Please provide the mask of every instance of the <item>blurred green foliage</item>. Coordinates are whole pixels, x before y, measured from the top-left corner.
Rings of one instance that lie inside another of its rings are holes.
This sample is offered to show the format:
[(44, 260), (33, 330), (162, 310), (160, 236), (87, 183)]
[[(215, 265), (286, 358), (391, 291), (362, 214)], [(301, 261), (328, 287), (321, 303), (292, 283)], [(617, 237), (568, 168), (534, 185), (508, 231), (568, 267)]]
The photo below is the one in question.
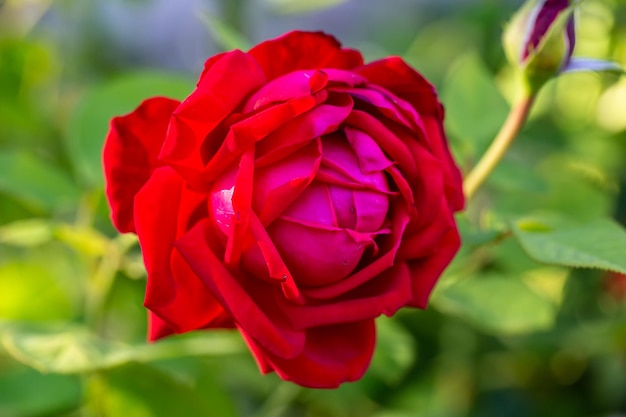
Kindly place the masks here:
[[(378, 320), (379, 342), (371, 368), (361, 381), (330, 391), (307, 390), (279, 380), (275, 375), (261, 376), (237, 333), (223, 332), (177, 336), (150, 346), (145, 344), (146, 314), (142, 306), (145, 276), (137, 243), (131, 236), (116, 236), (103, 198), (100, 152), (110, 117), (128, 112), (148, 96), (165, 95), (182, 98), (190, 91), (200, 67), (181, 75), (124, 58), (124, 46), (100, 37), (100, 24), (78, 26), (79, 32), (64, 31), (63, 22), (97, 21), (97, 2), (35, 0), (0, 2), (0, 407), (0, 417), (152, 416), (461, 417), (507, 416), (602, 417), (626, 415), (626, 300), (607, 286), (605, 269), (626, 272), (625, 233), (615, 222), (626, 222), (626, 78), (588, 73), (567, 75), (549, 83), (541, 94), (529, 122), (513, 148), (460, 219), (464, 248), (439, 284), (427, 311), (403, 310), (395, 318)], [(226, 0), (219, 3), (205, 0), (208, 10), (197, 10), (198, 22), (204, 21), (215, 44), (229, 47), (256, 43), (255, 28), (278, 23), (292, 27), (310, 21), (331, 32), (349, 32), (369, 59), (398, 53), (436, 84), (447, 109), (447, 128), (455, 155), (466, 173), (484, 151), (506, 115), (515, 91), (515, 81), (500, 46), (501, 27), (520, 2), (400, 2), (394, 16), (411, 26), (381, 20), (373, 1)], [(576, 55), (612, 60), (626, 66), (626, 3), (616, 0), (586, 0), (580, 7)], [(157, 7), (164, 2), (115, 0), (120, 8)]]

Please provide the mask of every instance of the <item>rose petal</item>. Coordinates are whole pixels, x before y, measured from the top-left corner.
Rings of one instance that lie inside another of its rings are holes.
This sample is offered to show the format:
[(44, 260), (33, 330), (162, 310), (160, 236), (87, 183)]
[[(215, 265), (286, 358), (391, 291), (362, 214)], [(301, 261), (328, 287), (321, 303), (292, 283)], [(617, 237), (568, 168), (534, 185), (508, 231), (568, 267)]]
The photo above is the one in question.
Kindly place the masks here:
[(370, 173), (378, 171), (383, 171), (391, 166), (394, 163), (388, 159), (373, 139), (363, 131), (347, 126), (343, 129), (346, 137), (357, 157), (360, 170), (364, 173)]
[(134, 197), (149, 178), (152, 172), (158, 164), (157, 158), (164, 141), (171, 115), (181, 102), (161, 97), (155, 97), (144, 101), (132, 112), (127, 115), (118, 117), (112, 119), (103, 152), (103, 162), (106, 181), (106, 190), (107, 199), (111, 207), (111, 215), (113, 224), (122, 233), (135, 231), (133, 216), (134, 204)]
[[(533, 20), (532, 25), (529, 29), (522, 53), (521, 60), (525, 60), (531, 52), (536, 50), (545, 37), (546, 34), (557, 18), (558, 15), (567, 9), (570, 5), (570, 0), (545, 0), (536, 6), (536, 15), (532, 16)], [(568, 22), (567, 26), (568, 50), (566, 57), (570, 57), (575, 46), (574, 25), (574, 20), (572, 16)]]
[(400, 111), (397, 102), (400, 100), (391, 94), (384, 94), (373, 86), (368, 85), (364, 88), (354, 88), (334, 87), (331, 91), (343, 92), (351, 95), (358, 103), (359, 101), (368, 105), (367, 107), (372, 107), (384, 117), (388, 118), (401, 124), (411, 128), (414, 127), (414, 122), (408, 119), (404, 114), (404, 112)]
[(272, 104), (284, 102), (298, 97), (311, 95), (317, 93), (325, 87), (328, 81), (328, 75), (322, 71), (318, 70), (308, 70), (290, 72), (272, 80), (261, 88), (248, 99), (244, 107), (244, 113), (254, 111)]
[(319, 32), (310, 32), (292, 31), (278, 38), (261, 43), (250, 50), (249, 54), (254, 57), (263, 68), (268, 79), (273, 79), (292, 71), (329, 68), (350, 69), (363, 64), (361, 53), (355, 50), (341, 48), (341, 44), (332, 36)]
[(210, 225), (206, 219), (195, 226), (175, 243), (176, 247), (197, 275), (212, 292), (234, 319), (236, 323), (256, 340), (260, 344), (269, 351), (281, 357), (288, 358), (294, 357), (301, 353), (305, 342), (304, 333), (294, 330), (288, 322), (282, 311), (272, 301), (272, 293), (278, 292), (283, 296), (279, 289), (267, 283), (244, 274), (242, 270), (236, 279), (226, 268), (210, 247), (205, 243), (207, 234), (211, 232)]
[(174, 329), (168, 325), (165, 321), (161, 319), (155, 314), (152, 311), (148, 311), (148, 341), (154, 341), (172, 335), (176, 333)]
[[(136, 228), (148, 275), (145, 306), (161, 318), (176, 332), (184, 332), (208, 326), (223, 313), (222, 307), (178, 254), (173, 253), (174, 241), (188, 226), (188, 220), (199, 205), (204, 205), (206, 196), (187, 190), (181, 177), (169, 167), (156, 168), (150, 179), (136, 196), (135, 205)], [(173, 219), (166, 222), (162, 219)]]
[(420, 308), (426, 308), (430, 294), (439, 278), (456, 254), (460, 246), (460, 237), (456, 228), (449, 230), (441, 240), (437, 243), (437, 250), (433, 256), (427, 257), (420, 260), (409, 262), (412, 277), (413, 287), (412, 293), (414, 297), (408, 305)]
[(202, 170), (198, 181), (194, 184), (201, 189), (208, 191), (215, 180), (236, 161), (243, 151), (248, 149), (277, 129), (288, 122), (318, 105), (325, 100), (324, 91), (314, 96), (303, 96), (268, 108), (260, 112), (244, 118), (232, 125), (223, 143), (209, 162)]
[(297, 287), (296, 283), (291, 273), (280, 256), (277, 249), (259, 218), (252, 212), (251, 223), (251, 232), (265, 260), (269, 277), (281, 280), (281, 287), (286, 298), (290, 301), (301, 305), (305, 302), (304, 298)]
[(337, 220), (333, 207), (333, 202), (327, 185), (316, 181), (314, 181), (304, 190), (292, 204), (285, 209), (282, 215), (291, 219), (304, 221), (314, 225), (323, 225), (335, 227), (339, 226)]
[(283, 379), (294, 382), (302, 386), (313, 388), (337, 388), (341, 383), (359, 380), (368, 367), (372, 357), (375, 345), (375, 325), (373, 320), (365, 320), (356, 322), (341, 324), (310, 329), (306, 331), (306, 343), (302, 352), (297, 357), (286, 359), (269, 352), (256, 342), (254, 338), (244, 331), (242, 333), (259, 364), (260, 369), (265, 373), (273, 370)]
[(390, 108), (386, 117), (391, 120), (399, 124), (413, 129), (418, 134), (425, 131), (422, 120), (422, 117), (410, 103), (406, 100), (397, 96), (393, 93), (380, 85), (376, 85), (368, 84), (368, 89), (379, 92), (385, 99), (387, 101)]
[[(337, 323), (374, 318), (382, 314), (391, 316), (400, 308), (409, 303), (414, 295), (411, 272), (406, 262), (399, 262), (391, 267), (376, 275), (369, 281), (359, 286), (351, 292), (335, 299), (329, 299), (319, 305), (311, 304), (300, 306), (286, 304), (282, 307), (286, 312), (294, 328), (299, 329), (305, 329), (313, 327), (331, 325)], [(308, 297), (309, 289), (303, 289), (303, 294)]]
[(351, 233), (342, 229), (322, 228), (320, 224), (288, 218), (281, 216), (269, 226), (268, 232), (280, 253), (282, 258), (292, 274), (297, 284), (309, 286), (320, 286), (339, 281), (351, 273), (357, 265), (367, 247), (373, 245), (373, 239), (370, 235)]
[(367, 172), (363, 172), (360, 166), (354, 150), (350, 145), (343, 134), (338, 134), (327, 135), (322, 138), (322, 161), (317, 179), (324, 182), (341, 186), (345, 188), (359, 190), (371, 190), (386, 194), (391, 192), (389, 188), (384, 174), (379, 171)]
[(233, 213), (230, 221), (232, 225), (232, 233), (228, 237), (224, 259), (227, 266), (233, 271), (237, 271), (241, 256), (243, 242), (246, 235), (252, 209), (252, 202), (254, 171), (254, 147), (250, 147), (247, 151), (244, 152), (240, 160), (239, 167), (236, 174), (234, 187), (231, 200)]
[[(440, 208), (438, 204), (433, 204), (434, 201), (439, 201), (440, 197), (444, 194), (444, 177), (445, 173), (443, 169), (445, 163), (432, 154), (425, 145), (416, 140), (412, 133), (405, 128), (392, 122), (387, 122), (388, 127), (398, 139), (402, 141), (407, 147), (414, 162), (415, 167), (418, 172), (417, 178), (410, 185), (413, 197), (409, 198), (405, 191), (403, 193), (408, 201), (412, 201), (419, 217), (414, 225), (419, 227), (430, 222), (437, 215)], [(401, 191), (403, 191), (403, 178), (393, 174), (393, 170), (397, 167), (392, 167), (387, 171), (392, 175)]]
[(381, 86), (387, 89), (397, 96), (406, 100), (413, 105), (418, 114), (422, 115), (427, 114), (436, 114), (439, 110), (439, 103), (435, 89), (426, 79), (407, 64), (400, 57), (391, 57), (373, 62), (354, 69), (355, 72), (367, 78), (371, 84)]
[(417, 177), (417, 170), (410, 151), (405, 144), (386, 127), (383, 123), (367, 113), (358, 110), (354, 110), (347, 119), (346, 123), (351, 126), (364, 132), (372, 138), (376, 143), (399, 167), (409, 182), (415, 181)]
[(374, 232), (378, 230), (382, 227), (386, 220), (389, 207), (389, 197), (382, 193), (364, 190), (362, 191), (353, 191), (354, 201), (354, 206), (356, 214), (356, 226), (354, 230), (361, 232)]
[(386, 270), (394, 265), (396, 254), (400, 246), (403, 233), (409, 221), (409, 216), (401, 204), (396, 204), (390, 217), (393, 221), (390, 234), (386, 236), (381, 236), (377, 241), (382, 253), (379, 257), (361, 269), (344, 279), (333, 284), (315, 288), (308, 288), (304, 291), (305, 297), (322, 300), (326, 300), (338, 297), (362, 285), (382, 273)]
[(451, 210), (444, 198), (438, 207), (438, 215), (433, 219), (427, 223), (423, 223), (421, 228), (411, 228), (406, 232), (397, 255), (398, 259), (409, 260), (432, 255), (434, 252), (439, 251), (439, 243), (455, 225)]
[(448, 143), (445, 136), (441, 122), (432, 117), (425, 117), (424, 121), (428, 134), (428, 136), (432, 138), (433, 150), (434, 155), (442, 161), (442, 167), (444, 170), (444, 192), (451, 206), (454, 211), (459, 211), (463, 209), (465, 205), (465, 200), (462, 187), (463, 178), (460, 171), (455, 163), (449, 150)]
[(173, 167), (190, 182), (194, 183), (198, 181), (197, 177), (204, 164), (201, 150), (203, 142), (209, 133), (214, 129), (252, 92), (262, 86), (265, 81), (265, 77), (261, 68), (254, 58), (240, 51), (233, 51), (222, 55), (206, 68), (196, 90), (181, 104), (173, 116), (173, 121), (162, 149), (159, 158)]
[(267, 225), (280, 215), (310, 184), (318, 171), (321, 160), (321, 145), (318, 139), (296, 152), (273, 164), (255, 171), (254, 183), (253, 206), (263, 224)]
[(363, 86), (367, 83), (367, 79), (351, 70), (349, 71), (344, 69), (330, 68), (325, 68), (324, 72), (328, 77), (328, 87), (331, 88), (331, 92), (336, 86), (347, 87), (352, 87)]
[(405, 100), (412, 105), (420, 116), (427, 134), (428, 145), (434, 155), (444, 163), (446, 188), (446, 193), (454, 209), (461, 210), (464, 205), (464, 198), (462, 192), (462, 177), (450, 153), (443, 129), (443, 108), (439, 102), (435, 89), (422, 75), (418, 73), (400, 58), (392, 57), (368, 64), (353, 70), (368, 79), (371, 84), (382, 86), (398, 97)]
[(279, 161), (294, 151), (299, 149), (308, 142), (323, 135), (336, 131), (349, 114), (352, 109), (353, 102), (349, 96), (344, 95), (341, 100), (331, 104), (325, 103), (318, 106), (293, 119), (273, 132), (257, 144), (257, 167), (267, 165)]

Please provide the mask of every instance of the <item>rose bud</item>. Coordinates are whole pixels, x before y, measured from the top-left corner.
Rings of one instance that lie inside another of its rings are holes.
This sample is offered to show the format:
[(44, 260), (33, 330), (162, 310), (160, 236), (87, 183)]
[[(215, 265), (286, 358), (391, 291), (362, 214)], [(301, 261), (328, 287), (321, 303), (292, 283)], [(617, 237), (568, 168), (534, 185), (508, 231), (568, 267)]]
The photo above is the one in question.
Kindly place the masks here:
[(263, 43), (246, 52), (233, 51), (209, 58), (195, 90), (182, 102), (160, 97), (145, 100), (133, 113), (112, 119), (103, 154), (107, 196), (115, 226), (122, 232), (137, 233), (148, 275), (145, 304), (149, 311), (149, 338), (153, 340), (175, 333), (222, 327), (236, 327), (243, 335), (263, 372), (275, 371), (283, 378), (305, 386), (330, 388), (361, 377), (370, 363), (375, 343), (375, 318), (382, 314), (390, 316), (403, 306), (425, 308), (432, 288), (459, 248), (460, 241), (453, 214), (464, 206), (460, 173), (451, 157), (442, 127), (443, 109), (431, 84), (399, 58), (393, 57), (366, 64), (357, 50), (345, 49), (332, 37), (321, 33), (293, 32)]
[(568, 0), (530, 0), (519, 10), (505, 30), (503, 38), (504, 46), (510, 61), (521, 69), (531, 92), (536, 92), (547, 80), (561, 72), (567, 65), (571, 58), (575, 43), (573, 8)]

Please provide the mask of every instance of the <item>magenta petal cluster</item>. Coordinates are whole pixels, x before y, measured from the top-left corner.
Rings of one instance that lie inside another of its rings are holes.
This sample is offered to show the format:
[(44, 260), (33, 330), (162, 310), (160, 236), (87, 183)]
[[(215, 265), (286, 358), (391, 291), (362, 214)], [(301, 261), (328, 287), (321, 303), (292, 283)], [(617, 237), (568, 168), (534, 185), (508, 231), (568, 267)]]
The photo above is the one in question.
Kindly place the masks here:
[(146, 99), (133, 113), (112, 119), (103, 154), (107, 195), (114, 225), (122, 232), (137, 233), (148, 275), (145, 304), (149, 311), (150, 340), (199, 329), (238, 328), (263, 372), (275, 372), (285, 379), (308, 387), (329, 388), (361, 378), (370, 363), (376, 339), (374, 318), (382, 314), (391, 315), (404, 306), (424, 308), (436, 282), (461, 245), (453, 214), (464, 206), (460, 174), (450, 154), (443, 129), (443, 109), (431, 84), (399, 58), (393, 57), (366, 64), (357, 50), (342, 48), (335, 38), (319, 32), (293, 32), (258, 45), (247, 52), (231, 51), (209, 58), (195, 90), (183, 102), (161, 97)]

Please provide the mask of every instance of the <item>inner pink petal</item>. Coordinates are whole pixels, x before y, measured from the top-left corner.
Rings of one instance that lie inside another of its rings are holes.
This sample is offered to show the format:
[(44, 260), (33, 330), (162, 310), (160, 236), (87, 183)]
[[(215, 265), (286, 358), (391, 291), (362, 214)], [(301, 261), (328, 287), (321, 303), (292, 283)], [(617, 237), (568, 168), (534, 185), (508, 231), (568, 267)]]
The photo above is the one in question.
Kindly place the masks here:
[[(324, 136), (322, 139), (322, 162), (324, 167), (328, 169), (333, 170), (339, 174), (339, 177), (344, 176), (349, 178), (354, 182), (363, 185), (363, 188), (368, 188), (385, 192), (390, 192), (384, 173), (380, 171), (370, 172), (364, 172), (361, 167), (354, 149), (343, 135), (337, 134)], [(380, 167), (385, 167), (385, 169), (391, 165), (383, 155), (382, 163), (380, 163)]]
[(381, 228), (387, 217), (387, 213), (389, 209), (389, 196), (375, 191), (363, 190), (354, 191), (354, 203), (356, 214), (356, 225), (355, 230), (361, 232), (375, 232)]
[(237, 169), (232, 167), (214, 183), (213, 187), (210, 193), (209, 204), (209, 209), (210, 217), (214, 219), (215, 224), (220, 231), (227, 237), (233, 236), (233, 219), (235, 212), (232, 201), (235, 187), (235, 180), (237, 173)]
[(356, 230), (357, 220), (357, 216), (354, 199), (355, 190), (345, 188), (340, 186), (328, 185), (327, 187), (331, 198), (337, 220), (337, 225), (342, 228), (351, 229)]
[(294, 71), (281, 76), (269, 82), (262, 87), (248, 99), (244, 107), (244, 112), (248, 112), (253, 111), (273, 103), (281, 102), (298, 97), (312, 94), (319, 91), (325, 87), (329, 77), (320, 75), (321, 71), (309, 70), (307, 71)]
[(327, 185), (319, 182), (313, 181), (300, 195), (283, 213), (286, 216), (297, 220), (301, 220), (315, 224), (316, 223), (330, 226), (337, 227), (337, 219), (333, 207), (333, 202)]
[(281, 218), (279, 218), (267, 229), (288, 268), (291, 272), (296, 283), (300, 285), (315, 287), (325, 285), (339, 281), (349, 275), (356, 267), (361, 259), (366, 248), (374, 243), (370, 236), (351, 233), (341, 229), (331, 230), (313, 227)]
[(370, 173), (376, 171), (383, 171), (389, 167), (394, 163), (389, 160), (381, 149), (371, 137), (363, 131), (347, 126), (344, 129), (347, 139), (357, 156), (360, 169), (365, 173)]

